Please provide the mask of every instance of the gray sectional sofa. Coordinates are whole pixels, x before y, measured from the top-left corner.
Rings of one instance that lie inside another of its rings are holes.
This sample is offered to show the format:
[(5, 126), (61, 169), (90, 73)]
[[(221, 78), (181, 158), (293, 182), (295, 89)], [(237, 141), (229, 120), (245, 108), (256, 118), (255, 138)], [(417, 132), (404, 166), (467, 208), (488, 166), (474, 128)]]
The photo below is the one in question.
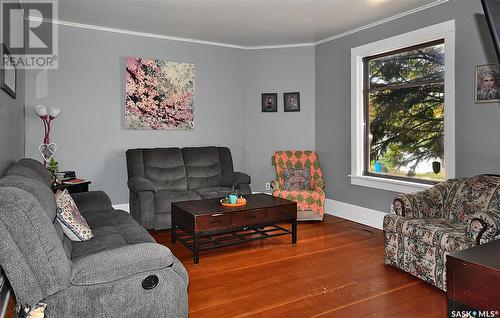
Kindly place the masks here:
[(105, 192), (89, 192), (72, 195), (82, 214), (92, 229), (94, 237), (86, 242), (72, 242), (64, 234), (56, 218), (56, 203), (50, 187), (50, 177), (43, 165), (33, 159), (22, 159), (8, 170), (0, 182), (0, 265), (4, 270), (13, 290), (18, 303), (34, 305), (41, 301), (47, 304), (46, 317), (187, 317), (188, 302), (187, 297), (188, 276), (184, 267), (168, 248), (159, 244), (126, 212), (113, 209)]
[(171, 225), (171, 202), (210, 198), (225, 197), (231, 192), (233, 185), (240, 194), (251, 194), (250, 186), (251, 180), (249, 175), (234, 170), (231, 152), (227, 147), (187, 147), (185, 148), (169, 148), (131, 149), (126, 152), (128, 176), (128, 185), (130, 192), (130, 210), (133, 217), (147, 229), (169, 229)]

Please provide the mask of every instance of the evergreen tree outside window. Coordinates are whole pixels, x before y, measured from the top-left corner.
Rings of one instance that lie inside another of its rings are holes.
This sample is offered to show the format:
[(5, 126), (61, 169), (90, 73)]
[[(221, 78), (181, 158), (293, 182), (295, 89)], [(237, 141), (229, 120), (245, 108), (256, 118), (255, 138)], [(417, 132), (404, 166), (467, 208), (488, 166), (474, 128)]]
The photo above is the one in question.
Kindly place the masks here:
[(438, 40), (394, 51), (363, 58), (364, 72), (364, 87), (365, 141), (364, 175), (428, 183), (433, 183), (445, 180), (444, 153), (444, 86), (445, 71), (444, 63), (444, 40)]

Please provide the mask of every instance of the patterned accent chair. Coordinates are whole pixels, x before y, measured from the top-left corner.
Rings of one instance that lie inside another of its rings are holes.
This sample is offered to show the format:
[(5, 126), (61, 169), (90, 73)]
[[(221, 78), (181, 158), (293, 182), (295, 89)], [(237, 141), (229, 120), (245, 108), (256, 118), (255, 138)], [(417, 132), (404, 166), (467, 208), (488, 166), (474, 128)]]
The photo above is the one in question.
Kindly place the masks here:
[[(276, 179), (273, 183), (273, 196), (279, 197), (297, 202), (297, 207), (298, 213), (297, 218), (299, 221), (314, 220), (323, 220), (325, 196), (324, 191), (324, 182), (317, 155), (314, 151), (276, 151), (272, 157), (272, 163), (276, 170)], [(286, 171), (289, 167), (298, 169), (299, 168), (309, 167), (311, 176), (311, 185), (309, 189), (289, 190), (284, 189), (286, 178)]]
[(384, 216), (385, 246), (385, 263), (395, 266), (420, 278), (446, 291), (446, 255), (453, 252), (473, 247), (491, 241), (500, 239), (500, 176), (486, 175), (480, 175), (458, 179), (451, 179), (438, 184), (426, 190), (410, 194), (400, 194), (395, 197), (393, 204), (393, 212)]

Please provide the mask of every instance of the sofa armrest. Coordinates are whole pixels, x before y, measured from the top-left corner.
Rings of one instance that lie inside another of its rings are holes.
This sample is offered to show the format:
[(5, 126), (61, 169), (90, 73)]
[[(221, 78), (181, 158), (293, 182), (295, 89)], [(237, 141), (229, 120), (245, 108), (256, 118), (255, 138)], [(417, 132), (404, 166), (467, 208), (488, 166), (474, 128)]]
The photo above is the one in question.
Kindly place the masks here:
[(89, 212), (104, 211), (113, 209), (112, 204), (108, 196), (105, 192), (101, 191), (88, 191), (90, 192), (74, 193), (70, 194), (81, 213), (84, 214)]
[(393, 200), (392, 208), (390, 212), (399, 216), (406, 217), (406, 215), (411, 215), (416, 214), (413, 210), (412, 201), (413, 201), (411, 197), (407, 194), (403, 194), (399, 193)]
[(233, 183), (234, 185), (245, 184), (250, 184), (251, 182), (251, 178), (249, 175), (242, 172), (234, 172), (233, 175)]
[(409, 218), (444, 218), (444, 199), (442, 194), (436, 186), (435, 186), (428, 189), (410, 194), (398, 194), (393, 201), (393, 208), (391, 212), (398, 215)]
[(138, 192), (151, 191), (154, 193), (158, 192), (157, 191), (156, 187), (154, 184), (151, 180), (144, 177), (133, 177), (128, 180), (127, 184), (131, 192)]
[(270, 182), (271, 189), (274, 191), (278, 191), (282, 189), (280, 189), (280, 184), (278, 180), (274, 180)]
[(154, 243), (140, 243), (121, 247), (93, 254), (80, 258), (73, 262), (71, 281), (72, 285), (89, 285), (106, 283), (126, 278), (142, 272), (149, 272), (173, 266), (173, 257), (171, 251), (166, 247), (162, 245)]
[(492, 209), (491, 210), (476, 212), (467, 221), (466, 233), (473, 239), (474, 239), (477, 245), (478, 245), (494, 240), (500, 233), (500, 210)]
[(230, 177), (221, 185), (230, 187), (234, 186), (236, 187), (241, 184), (249, 184), (251, 183), (251, 179), (249, 175), (241, 172), (233, 172), (230, 176)]
[(315, 189), (319, 189), (323, 190), (325, 186), (324, 180), (320, 178), (321, 179), (317, 179), (314, 183), (313, 190)]

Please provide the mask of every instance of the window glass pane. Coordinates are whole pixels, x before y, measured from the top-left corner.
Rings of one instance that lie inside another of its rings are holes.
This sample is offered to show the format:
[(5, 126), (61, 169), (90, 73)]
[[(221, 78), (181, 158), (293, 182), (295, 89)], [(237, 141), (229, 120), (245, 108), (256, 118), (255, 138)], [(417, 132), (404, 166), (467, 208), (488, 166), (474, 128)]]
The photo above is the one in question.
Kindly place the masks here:
[(445, 173), (444, 166), (444, 84), (433, 84), (395, 89), (377, 90), (369, 93), (368, 98), (369, 106), (368, 145), (369, 159), (367, 166), (368, 172), (390, 176), (439, 181), (444, 180)]
[(444, 81), (444, 44), (440, 44), (377, 58), (369, 60), (369, 77), (370, 89), (377, 88), (384, 86), (391, 85), (408, 84), (421, 82), (438, 81)]

